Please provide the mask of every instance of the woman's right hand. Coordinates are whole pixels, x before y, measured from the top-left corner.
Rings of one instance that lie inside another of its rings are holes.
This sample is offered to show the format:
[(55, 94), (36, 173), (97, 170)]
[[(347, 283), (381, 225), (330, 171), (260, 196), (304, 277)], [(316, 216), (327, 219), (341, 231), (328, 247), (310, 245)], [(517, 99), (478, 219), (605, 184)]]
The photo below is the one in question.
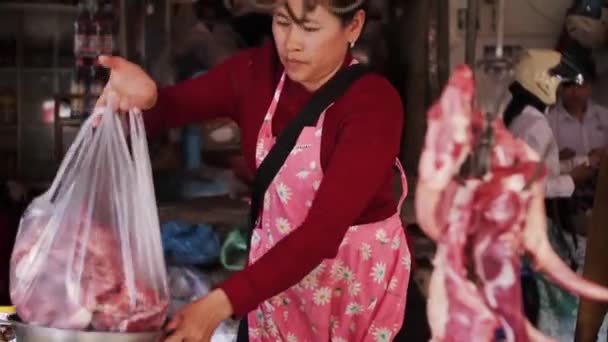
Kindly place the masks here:
[(110, 78), (95, 107), (101, 107), (107, 105), (109, 99), (112, 98), (111, 103), (115, 110), (126, 112), (132, 109), (146, 110), (151, 108), (155, 105), (157, 98), (157, 87), (155, 82), (141, 67), (120, 57), (101, 56), (98, 61), (102, 66), (110, 69)]

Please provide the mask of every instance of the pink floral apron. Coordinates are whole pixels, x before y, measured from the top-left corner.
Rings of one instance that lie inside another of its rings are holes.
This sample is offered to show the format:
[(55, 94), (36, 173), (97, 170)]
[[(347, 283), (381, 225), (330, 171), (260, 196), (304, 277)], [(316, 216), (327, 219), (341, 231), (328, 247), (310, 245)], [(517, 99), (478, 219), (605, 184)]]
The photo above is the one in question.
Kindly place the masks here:
[[(411, 260), (398, 210), (392, 217), (379, 222), (350, 227), (341, 244), (336, 258), (324, 260), (320, 265), (297, 284), (278, 295), (264, 302), (248, 315), (249, 341), (333, 341), (391, 341), (401, 327), (404, 315)], [(265, 194), (260, 226), (253, 230), (249, 263), (255, 262), (279, 241), (303, 223), (323, 177), (320, 160), (321, 138), (325, 112), (320, 117), (316, 127), (305, 127), (299, 137), (293, 150)], [(272, 132), (272, 119), (285, 82), (285, 73), (280, 80), (259, 133), (256, 154), (256, 161), (258, 168), (275, 142)], [(403, 193), (398, 205), (400, 209), (407, 192), (405, 175), (401, 166), (397, 160), (403, 186)]]

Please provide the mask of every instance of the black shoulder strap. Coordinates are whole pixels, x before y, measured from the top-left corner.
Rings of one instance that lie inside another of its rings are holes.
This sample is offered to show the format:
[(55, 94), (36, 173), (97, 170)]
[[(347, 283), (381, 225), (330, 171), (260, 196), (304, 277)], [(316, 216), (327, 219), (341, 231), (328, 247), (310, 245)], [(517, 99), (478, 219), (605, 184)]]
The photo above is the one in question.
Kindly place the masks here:
[(315, 126), (322, 112), (332, 103), (338, 98), (343, 95), (350, 86), (352, 84), (368, 72), (368, 68), (361, 64), (355, 64), (341, 70), (317, 92), (297, 115), (288, 125), (278, 137), (276, 142), (258, 168), (255, 175), (253, 188), (248, 236), (248, 244), (250, 239), (250, 235), (258, 220), (262, 207), (264, 195), (268, 187), (284, 163), (294, 146), (301, 132), (305, 126)]

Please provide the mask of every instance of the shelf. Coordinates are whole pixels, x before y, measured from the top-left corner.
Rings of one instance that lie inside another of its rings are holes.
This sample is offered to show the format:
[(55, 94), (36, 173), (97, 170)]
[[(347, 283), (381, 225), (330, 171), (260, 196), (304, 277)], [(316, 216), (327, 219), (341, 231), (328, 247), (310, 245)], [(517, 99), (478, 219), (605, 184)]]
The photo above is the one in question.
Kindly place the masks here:
[(72, 71), (72, 68), (50, 67), (26, 67), (21, 69), (21, 71), (26, 73), (47, 72), (54, 72), (52, 71), (67, 72)]
[(19, 129), (17, 125), (4, 125), (0, 124), (0, 131), (15, 130)]
[(8, 2), (4, 2), (0, 3), (0, 10), (26, 10), (46, 11), (68, 13), (77, 13), (77, 7), (72, 5), (62, 4), (45, 3), (27, 2), (28, 3), (13, 1)]
[[(16, 155), (16, 174), (20, 179), (29, 180), (52, 178), (56, 167), (55, 152), (56, 126), (65, 130), (65, 139), (71, 138), (81, 125), (82, 120), (58, 120), (53, 122), (56, 108), (53, 99), (54, 94), (70, 91), (75, 62), (71, 48), (73, 32), (72, 25), (78, 13), (78, 7), (71, 1), (49, 0), (0, 0), (0, 14), (5, 22), (0, 25), (7, 26), (5, 40), (0, 48), (5, 52), (0, 65), (0, 88), (6, 88), (15, 93), (18, 123), (14, 125), (4, 125), (0, 121), (0, 150), (9, 150)], [(45, 32), (35, 32), (37, 20), (43, 20)], [(64, 115), (67, 108), (62, 100), (59, 114)], [(0, 173), (5, 165), (0, 162)]]
[(240, 226), (246, 223), (249, 210), (249, 205), (244, 201), (237, 199), (231, 199), (226, 196), (204, 197), (193, 199), (176, 199), (178, 198), (163, 199), (160, 194), (157, 198), (158, 203), (159, 218), (161, 222), (176, 220), (192, 223), (203, 222), (214, 225), (221, 224), (232, 226)]
[(239, 144), (207, 144), (209, 145), (204, 145), (201, 149), (201, 151), (212, 153), (240, 154), (241, 150), (241, 145)]
[(59, 72), (72, 72), (73, 68), (69, 67), (24, 67), (20, 68), (12, 67), (0, 67), (0, 72), (16, 72), (20, 71), (25, 73), (48, 72), (58, 71)]
[(0, 151), (4, 152), (4, 153), (8, 152), (9, 153), (15, 153), (17, 150), (17, 142), (15, 141), (4, 141), (0, 140)]
[(83, 119), (67, 118), (60, 118), (59, 121), (60, 125), (65, 126), (77, 127), (81, 126), (84, 120)]
[(52, 127), (53, 125), (52, 123), (34, 122), (30, 122), (26, 123), (22, 123), (21, 126), (22, 128), (27, 129), (48, 129)]

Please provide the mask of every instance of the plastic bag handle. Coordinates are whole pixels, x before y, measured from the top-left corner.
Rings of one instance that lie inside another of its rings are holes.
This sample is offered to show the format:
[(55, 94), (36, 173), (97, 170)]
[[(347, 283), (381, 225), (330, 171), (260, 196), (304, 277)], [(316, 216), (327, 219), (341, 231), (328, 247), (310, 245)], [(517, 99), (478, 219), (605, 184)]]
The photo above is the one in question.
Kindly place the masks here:
[(245, 266), (243, 263), (239, 264), (232, 264), (228, 263), (228, 254), (233, 251), (238, 251), (247, 252), (247, 243), (241, 234), (241, 231), (237, 229), (230, 232), (220, 251), (220, 262), (224, 268), (230, 271), (238, 271), (243, 270)]

